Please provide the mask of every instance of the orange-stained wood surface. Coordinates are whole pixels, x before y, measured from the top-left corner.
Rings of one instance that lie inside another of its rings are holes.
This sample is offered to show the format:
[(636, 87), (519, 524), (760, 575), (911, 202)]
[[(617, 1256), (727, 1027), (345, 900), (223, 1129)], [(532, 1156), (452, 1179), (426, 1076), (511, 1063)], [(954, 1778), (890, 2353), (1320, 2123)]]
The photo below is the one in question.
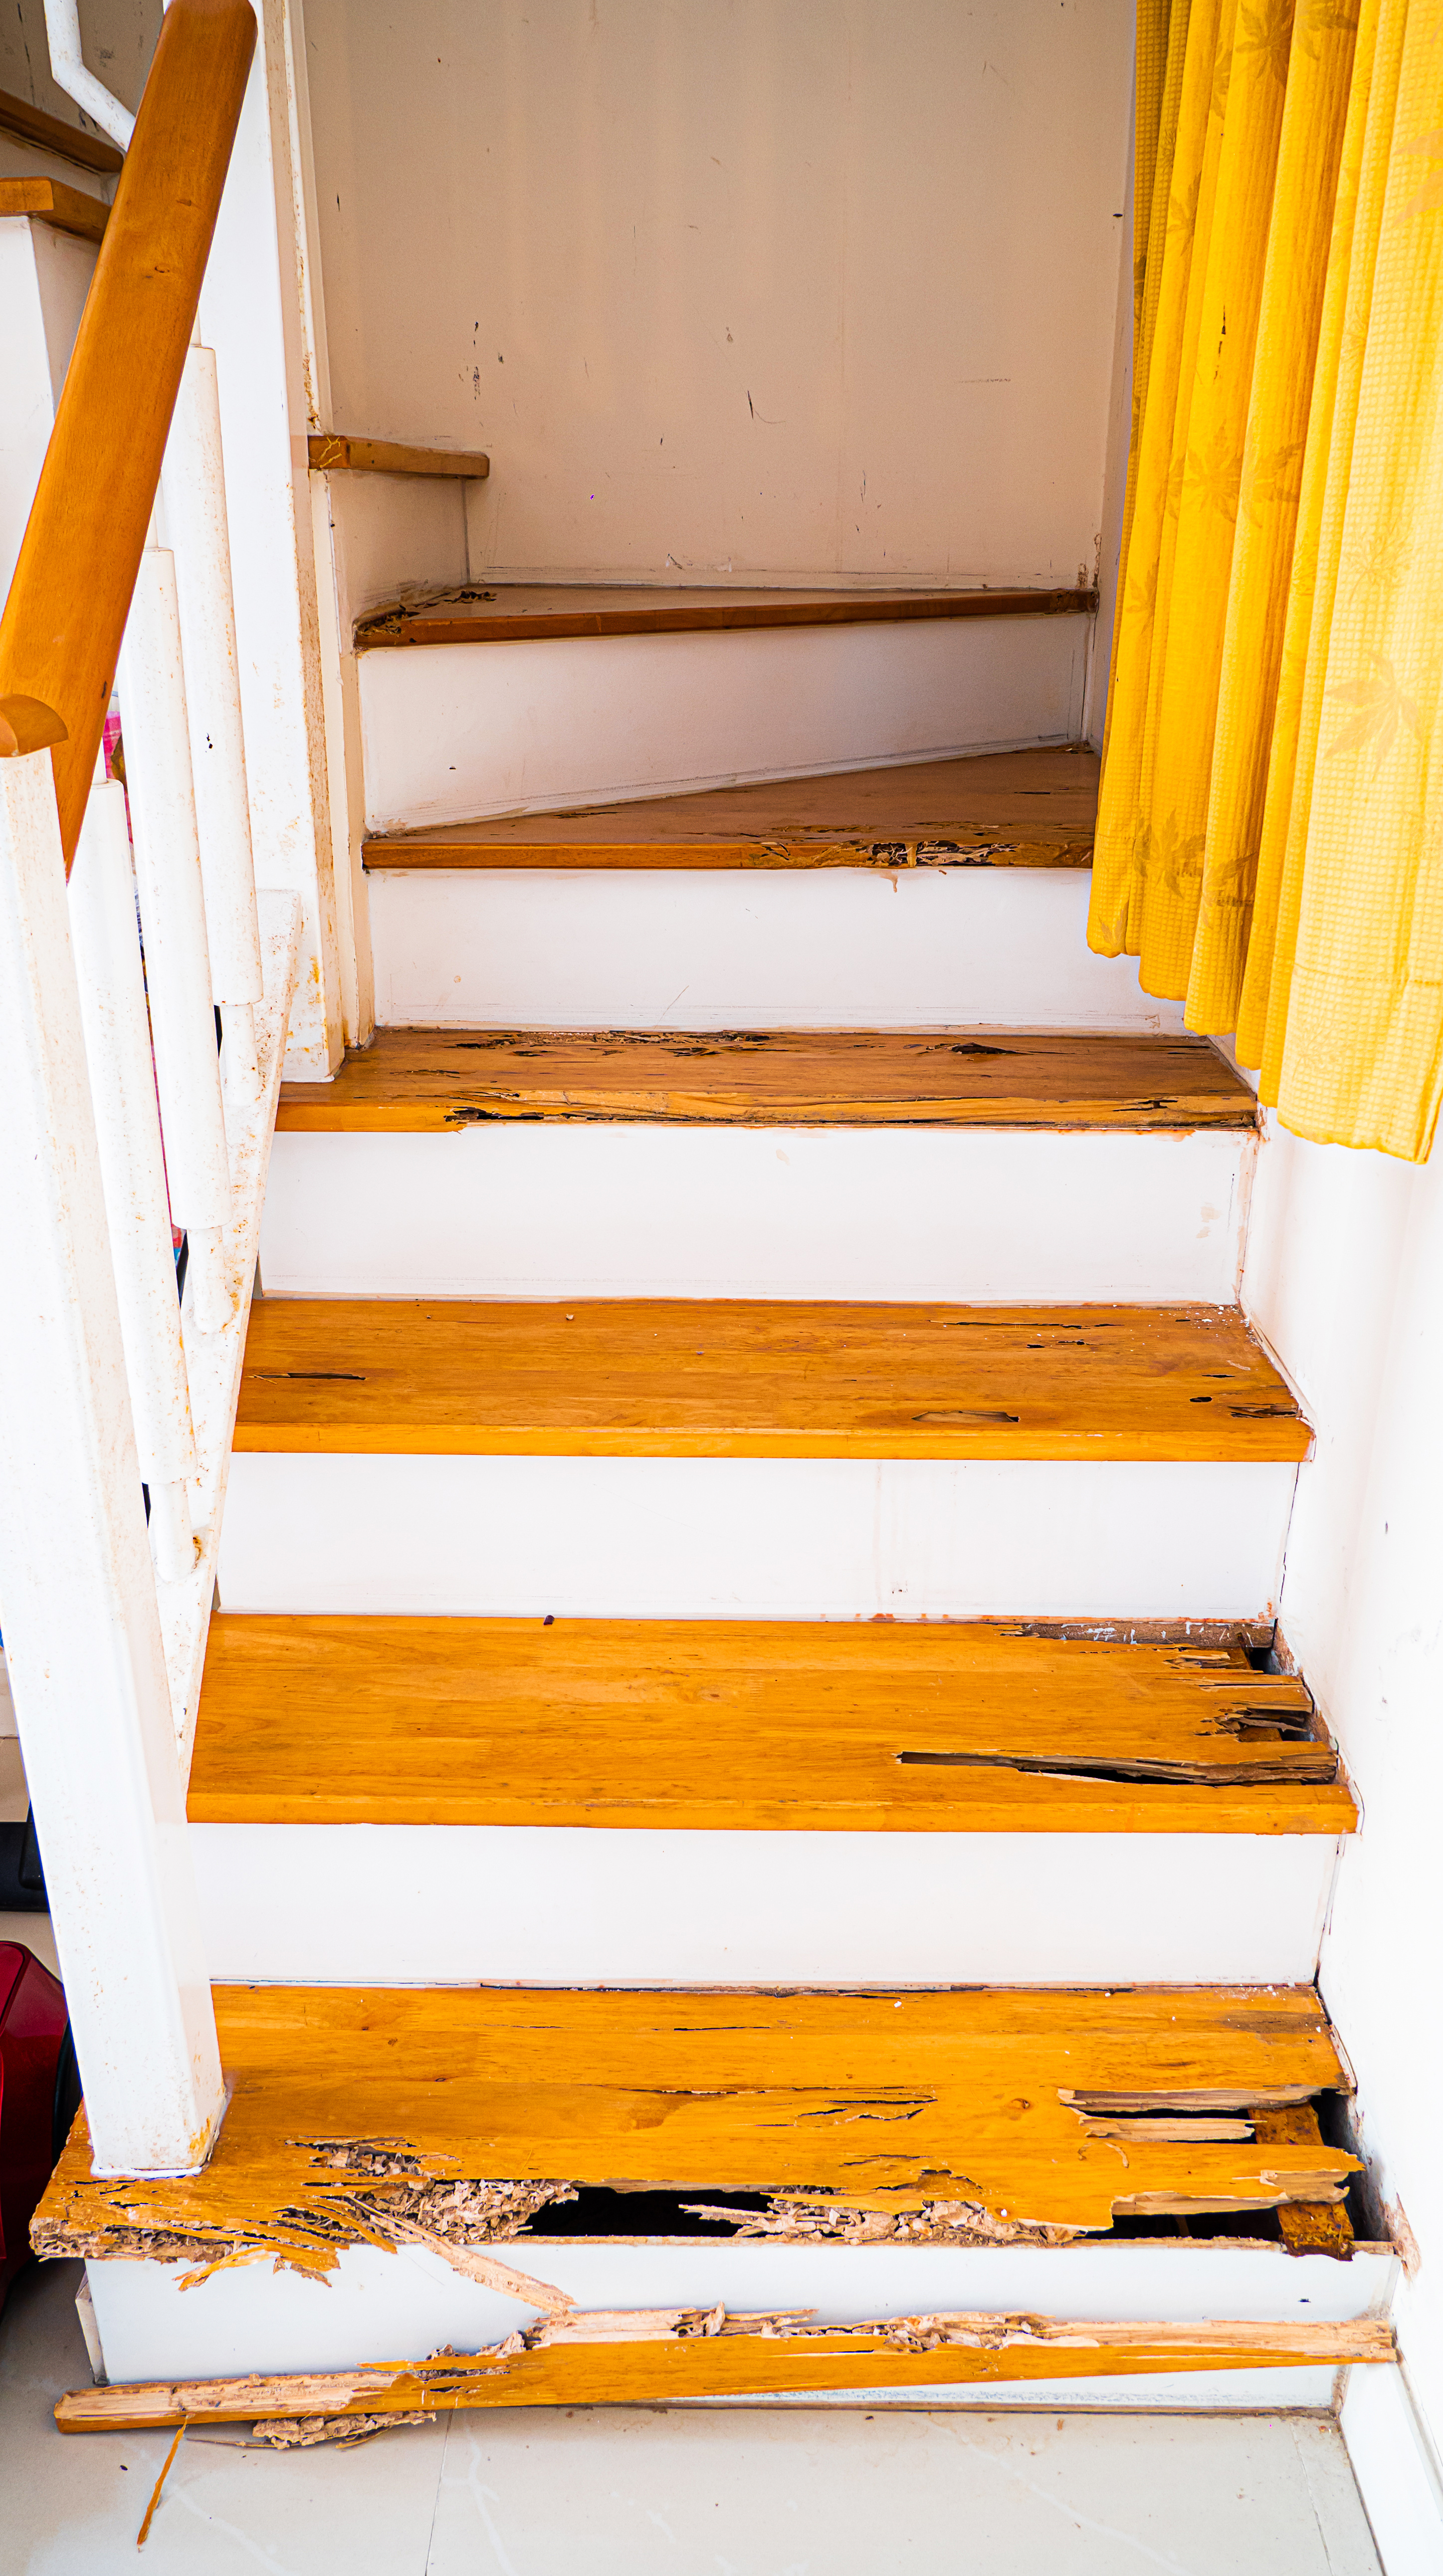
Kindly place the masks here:
[(892, 591), (650, 586), (638, 584), (571, 585), (502, 583), (471, 585), (372, 609), (355, 622), (357, 649), (643, 634), (1072, 614), (1092, 614), (1098, 602), (1094, 590), (1033, 588), (978, 590)]
[(1311, 1437), (1291, 1394), (1234, 1308), (1141, 1306), (1011, 1307), (691, 1300), (459, 1301), (273, 1298), (252, 1307), (234, 1443), (236, 1450), (441, 1454), (1268, 1461), (1304, 1458)]
[(102, 239), (109, 211), (106, 203), (83, 191), (48, 178), (32, 177), (0, 177), (0, 217), (23, 215), (46, 223), (51, 227), (98, 243)]
[(693, 793), (556, 813), (493, 819), (372, 836), (363, 847), (369, 868), (545, 868), (706, 869), (865, 866), (884, 871), (913, 866), (998, 865), (1083, 868), (1091, 863), (1100, 762), (1089, 750), (1050, 749), (953, 759)]
[(665, 2312), (666, 2326), (642, 2318), (629, 2334), (621, 2318), (576, 2315), (561, 2338), (545, 2326), (520, 2350), (491, 2349), (334, 2373), (84, 2387), (61, 2395), (53, 2413), (62, 2433), (168, 2428), (174, 2424), (268, 2422), (526, 2405), (659, 2404), (694, 2398), (1102, 2377), (1196, 2370), (1392, 2363), (1398, 2356), (1389, 2320), (1170, 2322), (1073, 2321), (1018, 2314), (930, 2316), (827, 2328), (809, 2326), (805, 2310), (790, 2316), (719, 2315), (714, 2311)]
[(1241, 1645), (1126, 1644), (1042, 1635), (1005, 1625), (251, 1616), (216, 1615), (210, 1628), (187, 1811), (196, 1822), (947, 1832), (1151, 1831), (1336, 1834), (1354, 1827), (1354, 1805), (1301, 1680), (1252, 1668)]
[(370, 1046), (350, 1052), (333, 1081), (283, 1085), (277, 1126), (289, 1130), (431, 1132), (501, 1121), (629, 1121), (680, 1124), (875, 1126), (919, 1125), (1150, 1129), (1254, 1127), (1255, 1096), (1208, 1040), (1177, 1036), (768, 1031), (709, 1034), (380, 1028)]
[(71, 356), (42, 472), (0, 625), (0, 693), (34, 696), (58, 711), (69, 737), (52, 754), (67, 869), (79, 835), (256, 37), (251, 0), (173, 0), (165, 15)]
[[(93, 2179), (83, 2112), (39, 2207), (35, 2238), (51, 2254), (98, 2248), (107, 2234), (145, 2232), (188, 2252), (239, 2261), (269, 2251), (304, 2270), (329, 2271), (343, 2242), (395, 2242), (386, 2222), (385, 2153), (408, 2159), (401, 2194), (426, 2175), (716, 2191), (794, 2194), (887, 2211), (964, 2201), (1013, 2223), (1105, 2230), (1118, 2212), (1264, 2210), (1340, 2197), (1357, 2160), (1317, 2140), (1255, 2141), (1251, 2113), (1348, 2086), (1319, 1997), (1310, 1987), (1010, 1988), (845, 1992), (263, 1986), (214, 1990), (221, 2054), (232, 2096), (212, 2159), (201, 2174), (170, 2179)], [(506, 2260), (545, 2275), (541, 2239), (509, 2241)], [(347, 2165), (346, 2143), (363, 2143), (369, 2165)]]
[(481, 452), (460, 452), (335, 433), (312, 433), (308, 439), (308, 462), (312, 471), (356, 471), (414, 476), (471, 479), (485, 479), (489, 474), (489, 457)]
[(125, 156), (108, 138), (92, 133), (36, 107), (33, 102), (0, 89), (0, 131), (11, 133), (30, 143), (88, 169), (106, 175), (117, 174), (123, 169)]

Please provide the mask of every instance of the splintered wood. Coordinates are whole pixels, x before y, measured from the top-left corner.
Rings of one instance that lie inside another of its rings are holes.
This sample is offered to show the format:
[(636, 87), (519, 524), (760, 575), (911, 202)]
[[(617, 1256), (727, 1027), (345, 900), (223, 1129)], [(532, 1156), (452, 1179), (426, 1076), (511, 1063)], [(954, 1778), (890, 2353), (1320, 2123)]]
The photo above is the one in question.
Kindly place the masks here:
[(1047, 750), (966, 757), (792, 781), (772, 782), (526, 817), (495, 818), (372, 837), (364, 845), (364, 864), (371, 869), (694, 869), (860, 867), (881, 871), (963, 865), (1086, 868), (1091, 863), (1100, 763), (1089, 750)]
[(818, 2327), (807, 2312), (732, 2315), (716, 2310), (586, 2315), (512, 2335), (472, 2355), (441, 2352), (427, 2360), (330, 2374), (110, 2386), (67, 2392), (53, 2410), (61, 2432), (132, 2430), (180, 2425), (254, 2422), (258, 2437), (278, 2447), (297, 2447), (474, 2407), (578, 2404), (643, 2404), (718, 2396), (797, 2394), (1224, 2369), (1322, 2367), (1395, 2361), (1395, 2336), (1387, 2320), (1367, 2318), (1339, 2324), (1232, 2321), (1193, 2324), (1069, 2321), (1027, 2315), (947, 2314)]
[(1239, 1644), (1139, 1644), (1043, 1635), (1000, 1624), (631, 1621), (216, 1615), (210, 1629), (187, 1812), (197, 1822), (943, 1832), (1168, 1831), (1265, 1834), (1351, 1832), (1357, 1812), (1299, 1678), (1255, 1670)]
[(1312, 1436), (1290, 1391), (1235, 1309), (1198, 1306), (987, 1306), (685, 1299), (383, 1300), (266, 1298), (252, 1306), (234, 1444), (236, 1451), (504, 1455), (1295, 1461), (1308, 1456)]
[[(346, 2244), (397, 2245), (421, 2227), (438, 2252), (513, 2237), (538, 2201), (590, 2186), (769, 2194), (831, 2208), (896, 2214), (965, 2202), (996, 2223), (1097, 2232), (1122, 2213), (1264, 2210), (1339, 2199), (1358, 2160), (1309, 2134), (1262, 2140), (1252, 2125), (1256, 2112), (1302, 2105), (1347, 2081), (1317, 1996), (1310, 1988), (972, 1989), (896, 1994), (267, 1987), (215, 1990), (223, 2062), (234, 2091), (213, 2159), (201, 2175), (165, 2180), (93, 2179), (82, 2113), (36, 2215), (31, 2239), (42, 2254), (186, 2256), (197, 2268), (262, 2258), (323, 2275)], [(464, 2185), (461, 2212), (446, 2219), (446, 2190)]]
[(1206, 1040), (1169, 1036), (757, 1030), (703, 1035), (616, 1031), (572, 1032), (381, 1028), (367, 1047), (349, 1053), (334, 1081), (283, 1086), (278, 1128), (323, 1132), (445, 1132), (468, 1126), (519, 1121), (846, 1127), (931, 1125), (1125, 1131), (1253, 1128), (1257, 1116), (1253, 1094)]

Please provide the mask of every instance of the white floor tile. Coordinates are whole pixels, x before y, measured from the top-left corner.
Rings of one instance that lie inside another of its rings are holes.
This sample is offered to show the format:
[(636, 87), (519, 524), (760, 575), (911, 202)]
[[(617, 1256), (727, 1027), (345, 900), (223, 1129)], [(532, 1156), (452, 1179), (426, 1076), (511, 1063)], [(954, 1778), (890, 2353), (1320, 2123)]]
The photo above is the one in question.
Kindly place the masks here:
[(56, 2394), (89, 2378), (73, 2301), (80, 2265), (56, 2264), (21, 2277), (0, 2326), (0, 2568), (5, 2576), (117, 2576), (140, 2565), (156, 2576), (209, 2576), (260, 2568), (275, 2576), (655, 2576), (1059, 2576), (1146, 2576), (1382, 2576), (1340, 2437), (1332, 2421), (1302, 2416), (1153, 2416), (768, 2410), (523, 2410), (396, 2432), (353, 2450), (271, 2454), (238, 2430), (186, 2436), (139, 2563), (134, 2544), (169, 2435), (59, 2437), (50, 2418)]

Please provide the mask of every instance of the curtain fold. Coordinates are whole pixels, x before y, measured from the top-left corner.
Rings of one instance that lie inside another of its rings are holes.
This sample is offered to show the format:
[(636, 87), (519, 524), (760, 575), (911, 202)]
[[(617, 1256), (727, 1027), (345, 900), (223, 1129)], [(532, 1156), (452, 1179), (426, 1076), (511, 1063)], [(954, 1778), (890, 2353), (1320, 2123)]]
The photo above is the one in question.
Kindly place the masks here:
[(1443, 670), (1443, 0), (1139, 0), (1133, 426), (1088, 935), (1095, 950), (1137, 954), (1144, 989), (1183, 1001), (1190, 1028), (1236, 1035), (1240, 1061), (1260, 1068), (1260, 1093), (1299, 1134), (1423, 1159), (1430, 1148), (1443, 1087), (1443, 784), (1430, 755)]

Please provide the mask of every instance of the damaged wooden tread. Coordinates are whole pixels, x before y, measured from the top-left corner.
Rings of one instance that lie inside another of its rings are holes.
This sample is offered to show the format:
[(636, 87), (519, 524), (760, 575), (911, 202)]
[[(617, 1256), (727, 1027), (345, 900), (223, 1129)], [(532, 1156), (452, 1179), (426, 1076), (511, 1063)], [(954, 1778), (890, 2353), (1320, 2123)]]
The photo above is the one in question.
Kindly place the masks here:
[(1328, 2367), (1396, 2361), (1396, 2336), (1390, 2320), (1149, 2322), (1085, 2321), (1006, 2313), (939, 2314), (819, 2328), (806, 2312), (730, 2313), (718, 2309), (576, 2314), (516, 2333), (480, 2351), (336, 2372), (84, 2387), (61, 2395), (53, 2411), (58, 2430), (67, 2433), (168, 2428), (177, 2424), (255, 2423), (271, 2434), (313, 2439), (356, 2430), (356, 2422), (491, 2406), (656, 2403), (696, 2398), (1083, 2378), (1210, 2369)]
[(187, 1811), (192, 1822), (934, 1832), (1117, 1831), (1335, 1834), (1353, 1830), (1357, 1813), (1302, 1681), (1253, 1669), (1241, 1646), (1127, 1645), (1051, 1637), (997, 1625), (260, 1616), (215, 1615), (210, 1628)]
[(950, 1033), (762, 1031), (702, 1035), (647, 1032), (381, 1028), (369, 1047), (348, 1053), (334, 1081), (283, 1085), (277, 1128), (305, 1132), (434, 1132), (511, 1121), (858, 1127), (918, 1125), (1094, 1130), (1251, 1130), (1257, 1121), (1254, 1094), (1208, 1041), (1191, 1037), (997, 1032), (978, 1037)]
[(305, 2271), (328, 2272), (345, 2243), (423, 2242), (465, 2270), (472, 2249), (513, 2238), (537, 2206), (583, 2185), (766, 2193), (842, 2211), (937, 2212), (964, 2236), (1109, 2229), (1115, 2215), (1260, 2210), (1338, 2201), (1358, 2160), (1320, 2141), (1315, 2120), (1266, 2116), (1348, 2084), (1321, 2002), (1311, 1987), (913, 1990), (904, 1993), (271, 1986), (214, 1990), (220, 2050), (232, 2098), (205, 2171), (176, 2179), (94, 2179), (83, 2111), (33, 2221), (32, 2242), (46, 2256), (182, 2255), (201, 2263), (276, 2257)]
[(677, 795), (566, 812), (475, 821), (372, 836), (364, 845), (364, 864), (371, 869), (713, 869), (848, 866), (881, 869), (970, 865), (1085, 868), (1091, 864), (1100, 762), (1089, 750), (1048, 749), (960, 758)]
[(357, 650), (683, 632), (708, 632), (985, 618), (1093, 614), (1098, 603), (1095, 590), (1040, 588), (899, 591), (622, 584), (582, 585), (501, 583), (469, 584), (376, 607), (355, 621), (354, 638)]
[(694, 1300), (450, 1301), (272, 1298), (252, 1305), (234, 1444), (236, 1450), (498, 1455), (808, 1457), (1266, 1462), (1304, 1458), (1311, 1438), (1294, 1399), (1235, 1309), (1194, 1306), (1005, 1307)]

